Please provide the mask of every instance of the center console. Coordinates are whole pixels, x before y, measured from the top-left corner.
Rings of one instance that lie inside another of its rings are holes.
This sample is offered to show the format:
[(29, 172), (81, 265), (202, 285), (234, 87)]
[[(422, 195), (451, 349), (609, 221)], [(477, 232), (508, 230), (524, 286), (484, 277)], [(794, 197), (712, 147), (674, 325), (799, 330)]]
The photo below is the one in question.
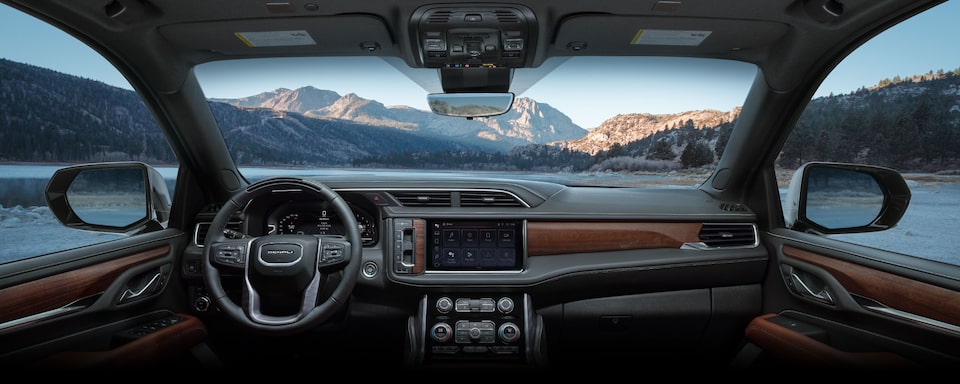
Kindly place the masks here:
[(412, 321), (411, 343), (417, 365), (429, 367), (486, 364), (510, 365), (518, 367), (535, 367), (542, 363), (541, 354), (542, 327), (540, 318), (532, 309), (529, 295), (516, 293), (490, 293), (486, 294), (427, 294), (422, 298), (417, 316)]
[[(426, 292), (420, 300), (416, 315), (410, 318), (408, 326), (409, 361), (419, 367), (444, 367), (488, 365), (492, 364), (522, 368), (536, 367), (543, 363), (542, 342), (544, 338), (541, 318), (535, 313), (530, 295), (519, 289), (496, 289), (498, 279), (523, 273), (525, 263), (525, 224), (523, 220), (500, 219), (398, 219), (392, 221), (391, 274), (399, 281), (424, 287)], [(479, 285), (494, 288), (470, 289), (465, 287)]]

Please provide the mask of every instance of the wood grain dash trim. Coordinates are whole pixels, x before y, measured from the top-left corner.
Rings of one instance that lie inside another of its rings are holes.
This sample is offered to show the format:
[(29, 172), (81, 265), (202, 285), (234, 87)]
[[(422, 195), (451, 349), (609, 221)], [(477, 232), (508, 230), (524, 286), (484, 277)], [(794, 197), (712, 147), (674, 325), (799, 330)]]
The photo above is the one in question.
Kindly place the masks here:
[(426, 238), (427, 228), (425, 220), (417, 219), (412, 221), (415, 232), (414, 247), (414, 255), (415, 259), (414, 266), (412, 269), (412, 274), (419, 274), (424, 273), (426, 266)]
[(812, 264), (829, 272), (847, 291), (873, 300), (892, 308), (955, 325), (960, 325), (960, 293), (952, 290), (885, 272), (789, 246), (783, 246), (782, 251), (784, 255)]
[(561, 254), (663, 248), (679, 248), (686, 242), (698, 242), (702, 223), (640, 222), (528, 222), (526, 228), (527, 256), (540, 256)]
[(0, 324), (13, 320), (60, 308), (75, 301), (104, 292), (122, 272), (134, 266), (167, 255), (170, 249), (169, 244), (157, 248), (101, 263), (35, 280), (0, 290)]

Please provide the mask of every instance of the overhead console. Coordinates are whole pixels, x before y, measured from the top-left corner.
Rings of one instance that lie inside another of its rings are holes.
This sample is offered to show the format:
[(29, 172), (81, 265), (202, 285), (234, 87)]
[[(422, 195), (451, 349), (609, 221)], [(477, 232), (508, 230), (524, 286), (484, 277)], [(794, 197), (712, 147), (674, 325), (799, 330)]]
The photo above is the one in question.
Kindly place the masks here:
[(414, 12), (411, 21), (411, 40), (415, 46), (417, 64), (429, 68), (515, 68), (532, 66), (538, 28), (536, 19), (532, 11), (528, 8), (516, 5), (483, 4), (448, 4), (425, 6)]

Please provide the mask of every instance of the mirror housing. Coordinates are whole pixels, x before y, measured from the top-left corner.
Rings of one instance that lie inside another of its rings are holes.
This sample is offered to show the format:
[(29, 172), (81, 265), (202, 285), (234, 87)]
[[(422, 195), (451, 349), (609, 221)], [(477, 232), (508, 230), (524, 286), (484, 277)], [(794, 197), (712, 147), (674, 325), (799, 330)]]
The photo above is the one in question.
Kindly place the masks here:
[(165, 228), (169, 220), (171, 200), (166, 184), (161, 174), (154, 168), (142, 162), (109, 162), (76, 165), (63, 168), (56, 171), (45, 188), (44, 195), (48, 206), (58, 220), (64, 225), (71, 228), (104, 232), (125, 233), (149, 231)]
[(471, 118), (493, 116), (505, 113), (511, 109), (514, 98), (514, 93), (434, 93), (428, 95), (428, 104), (432, 112), (440, 115)]
[(874, 166), (825, 162), (811, 162), (803, 165), (795, 171), (787, 192), (784, 216), (787, 227), (795, 230), (816, 232), (826, 234), (856, 233), (880, 231), (894, 227), (899, 221), (908, 208), (911, 197), (911, 191), (900, 173), (892, 169)]

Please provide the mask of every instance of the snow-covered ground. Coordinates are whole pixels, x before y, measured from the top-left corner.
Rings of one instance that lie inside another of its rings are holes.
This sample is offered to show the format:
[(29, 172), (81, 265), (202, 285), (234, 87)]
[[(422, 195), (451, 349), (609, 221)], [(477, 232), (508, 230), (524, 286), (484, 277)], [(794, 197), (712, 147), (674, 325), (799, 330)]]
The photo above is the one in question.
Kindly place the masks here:
[(911, 201), (907, 211), (896, 227), (885, 231), (859, 234), (833, 235), (832, 237), (860, 244), (953, 264), (960, 265), (960, 251), (956, 248), (960, 238), (960, 182), (942, 182), (922, 183), (910, 182), (911, 192)]
[(0, 259), (0, 263), (88, 245), (120, 238), (125, 235), (86, 231), (68, 228), (60, 224), (51, 211), (45, 206), (35, 206), (27, 207), (17, 206), (8, 208), (0, 206)]

